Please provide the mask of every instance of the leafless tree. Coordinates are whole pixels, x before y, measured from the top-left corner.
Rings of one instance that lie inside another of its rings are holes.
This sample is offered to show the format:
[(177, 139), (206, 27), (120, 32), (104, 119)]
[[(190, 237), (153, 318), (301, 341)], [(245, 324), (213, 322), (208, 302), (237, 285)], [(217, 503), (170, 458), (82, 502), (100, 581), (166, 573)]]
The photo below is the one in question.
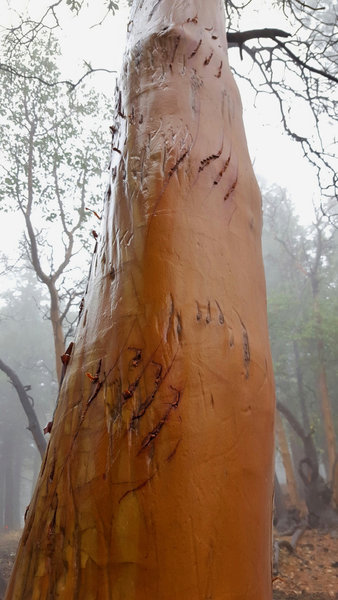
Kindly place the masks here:
[[(338, 72), (337, 31), (337, 9), (331, 0), (276, 0), (272, 3), (286, 24), (285, 30), (276, 28), (268, 23), (263, 23), (261, 28), (245, 31), (242, 25), (243, 19), (249, 9), (261, 9), (259, 0), (244, 0), (238, 2), (224, 0), (227, 17), (229, 48), (238, 48), (242, 62), (239, 67), (234, 68), (237, 76), (247, 80), (257, 94), (271, 94), (278, 104), (284, 129), (290, 137), (301, 145), (304, 154), (316, 170), (323, 199), (335, 197), (337, 190), (337, 166), (334, 151), (334, 136), (329, 133), (330, 126), (336, 121)], [(61, 13), (66, 5), (71, 12), (79, 14), (85, 4), (83, 0), (57, 0), (46, 7), (39, 18), (20, 17), (15, 27), (3, 30), (3, 36), (10, 34), (15, 37), (14, 54), (19, 46), (29, 47), (32, 42), (45, 29), (52, 30), (58, 28), (62, 20)], [(55, 81), (35, 75), (48, 86), (63, 83), (73, 90), (89, 75), (98, 70), (86, 62), (83, 71), (76, 81), (62, 80)], [(107, 16), (119, 9), (119, 1), (103, 0), (97, 4), (98, 24), (102, 23)], [(0, 70), (25, 78), (28, 73), (14, 67), (11, 57), (0, 63)], [(311, 131), (304, 131), (297, 116), (307, 114)]]

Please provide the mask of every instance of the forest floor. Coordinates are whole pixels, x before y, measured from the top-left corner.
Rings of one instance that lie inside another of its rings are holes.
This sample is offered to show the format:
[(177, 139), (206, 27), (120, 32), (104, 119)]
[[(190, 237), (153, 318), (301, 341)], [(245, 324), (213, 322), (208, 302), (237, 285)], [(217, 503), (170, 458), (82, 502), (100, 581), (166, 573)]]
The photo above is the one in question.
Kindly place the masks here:
[[(280, 548), (279, 563), (279, 571), (274, 580), (274, 600), (338, 600), (338, 532), (324, 533), (314, 530), (307, 530), (299, 541), (295, 551), (291, 552), (285, 547)], [(0, 534), (0, 580), (7, 582), (12, 568), (19, 539), (21, 532), (10, 532)], [(2, 600), (4, 592), (0, 584), (0, 600)]]

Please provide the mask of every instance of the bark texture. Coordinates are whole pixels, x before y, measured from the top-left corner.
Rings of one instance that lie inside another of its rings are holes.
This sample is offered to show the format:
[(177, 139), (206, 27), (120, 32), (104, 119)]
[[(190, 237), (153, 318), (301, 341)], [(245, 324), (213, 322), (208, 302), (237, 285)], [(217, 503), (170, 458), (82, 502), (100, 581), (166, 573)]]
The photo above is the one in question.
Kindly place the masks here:
[(130, 32), (121, 83), (117, 91), (117, 117), (114, 125), (110, 184), (105, 199), (104, 215), (74, 348), (60, 394), (48, 449), (27, 520), (6, 600), (80, 599), (119, 600), (267, 600), (271, 598), (271, 525), (273, 482), (273, 380), (267, 330), (265, 287), (261, 253), (261, 199), (247, 151), (238, 92), (227, 63), (223, 1), (142, 0), (135, 3), (128, 28)]

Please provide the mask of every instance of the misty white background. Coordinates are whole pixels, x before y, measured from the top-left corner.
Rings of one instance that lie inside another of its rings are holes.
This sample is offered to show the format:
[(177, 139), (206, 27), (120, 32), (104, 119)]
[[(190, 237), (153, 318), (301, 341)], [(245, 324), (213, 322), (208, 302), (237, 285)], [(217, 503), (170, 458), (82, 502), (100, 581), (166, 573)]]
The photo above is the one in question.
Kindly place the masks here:
[[(239, 79), (237, 82), (241, 91), (245, 125), (250, 153), (258, 179), (263, 182), (265, 188), (275, 184), (287, 189), (303, 224), (309, 224), (312, 219), (314, 205), (319, 206), (320, 196), (316, 176), (314, 171), (303, 156), (300, 146), (289, 138), (283, 130), (277, 102), (272, 96), (259, 95), (256, 99), (252, 90), (248, 84)], [(61, 43), (63, 54), (61, 65), (63, 77), (76, 81), (83, 70), (83, 62), (88, 61), (94, 67), (117, 71), (117, 75), (98, 73), (92, 75), (88, 85), (102, 91), (113, 99), (115, 80), (121, 66), (125, 41), (129, 10), (125, 0), (120, 0), (120, 8), (114, 16), (110, 14), (105, 18), (105, 9), (99, 0), (80, 12), (78, 16), (73, 15), (66, 6), (59, 11), (61, 28), (55, 31)], [(250, 6), (243, 11), (242, 29), (277, 27), (292, 32), (292, 26), (268, 1), (262, 0), (253, 11)], [(28, 11), (31, 17), (39, 19), (49, 5), (50, 1), (32, 0), (0, 0), (0, 24), (9, 26), (15, 24), (17, 19), (16, 14)], [(21, 215), (16, 212), (8, 214), (0, 213), (0, 251), (14, 259), (23, 224)], [(311, 130), (312, 123), (306, 113), (294, 115), (304, 131)], [(232, 47), (229, 51), (230, 64), (239, 66), (240, 60), (238, 49)]]

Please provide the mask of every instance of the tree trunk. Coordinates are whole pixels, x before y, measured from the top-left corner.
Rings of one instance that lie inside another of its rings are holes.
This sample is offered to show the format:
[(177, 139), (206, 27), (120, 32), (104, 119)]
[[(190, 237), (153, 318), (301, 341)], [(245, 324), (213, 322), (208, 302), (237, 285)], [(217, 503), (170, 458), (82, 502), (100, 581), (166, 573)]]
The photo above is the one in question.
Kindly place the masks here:
[(314, 311), (316, 326), (317, 347), (319, 371), (318, 378), (318, 386), (324, 423), (324, 427), (327, 445), (328, 471), (328, 481), (332, 482), (335, 461), (336, 459), (336, 448), (335, 433), (332, 415), (332, 408), (327, 385), (324, 351), (324, 346), (322, 330), (322, 322), (319, 305), (319, 287), (317, 278), (314, 274), (311, 278), (311, 282), (314, 302)]
[(271, 523), (272, 519), (274, 390), (267, 329), (265, 286), (261, 252), (261, 198), (251, 167), (243, 129), (240, 98), (227, 63), (223, 1), (142, 0), (135, 3), (129, 25), (130, 32), (121, 85), (117, 90), (117, 119), (115, 124), (110, 186), (106, 195), (105, 211), (77, 335), (57, 407), (49, 446), (32, 502), (6, 598), (15, 600), (56, 598), (134, 600), (271, 599)]
[(50, 317), (52, 325), (55, 355), (55, 361), (57, 377), (59, 383), (61, 383), (62, 375), (62, 367), (61, 356), (63, 355), (65, 346), (64, 345), (64, 335), (62, 327), (61, 317), (60, 312), (60, 307), (58, 293), (53, 282), (51, 282), (48, 286), (50, 297), (51, 304), (50, 305)]
[(333, 480), (334, 466), (336, 458), (336, 451), (335, 434), (333, 422), (331, 403), (328, 391), (326, 372), (322, 356), (322, 342), (318, 341), (318, 354), (321, 362), (319, 368), (320, 369), (319, 376), (319, 391), (321, 400), (321, 404), (325, 430), (327, 444), (328, 460), (328, 481), (332, 482)]
[(14, 388), (15, 388), (22, 406), (28, 419), (28, 428), (31, 432), (42, 460), (43, 459), (47, 445), (36, 414), (29, 397), (22, 382), (13, 370), (5, 363), (0, 358), (0, 368), (8, 377)]
[(288, 495), (291, 506), (298, 508), (303, 512), (303, 506), (298, 494), (296, 481), (293, 469), (293, 467), (286, 435), (281, 416), (277, 410), (276, 419), (276, 429), (278, 444), (282, 459), (286, 477)]
[(293, 344), (295, 363), (295, 371), (297, 383), (298, 395), (302, 414), (303, 426), (306, 431), (310, 431), (310, 424), (306, 402), (306, 396), (304, 388), (303, 374), (301, 364), (298, 342), (294, 339)]

